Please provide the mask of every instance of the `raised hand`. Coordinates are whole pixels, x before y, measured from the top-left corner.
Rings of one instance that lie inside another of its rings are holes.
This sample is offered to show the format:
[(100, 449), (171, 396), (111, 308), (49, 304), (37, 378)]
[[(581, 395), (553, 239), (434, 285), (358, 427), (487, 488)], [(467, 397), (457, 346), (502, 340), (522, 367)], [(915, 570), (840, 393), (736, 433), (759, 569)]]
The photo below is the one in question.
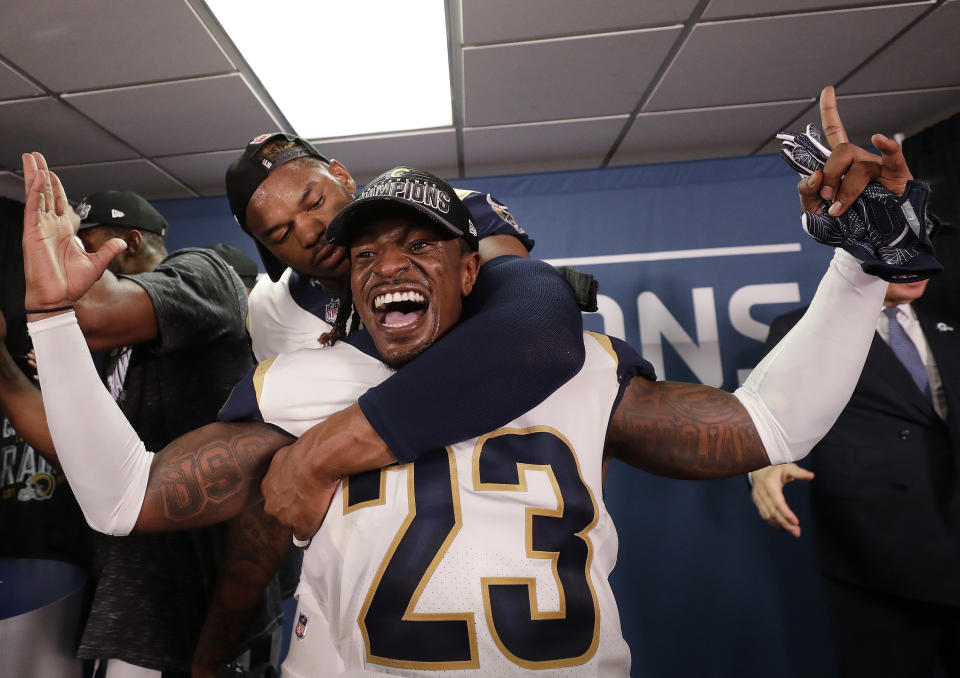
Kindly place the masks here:
[(936, 221), (927, 215), (929, 187), (913, 179), (897, 143), (881, 135), (874, 135), (873, 141), (883, 152), (878, 156), (849, 143), (837, 110), (833, 87), (823, 89), (820, 104), (824, 131), (811, 123), (802, 134), (777, 134), (782, 143), (781, 156), (803, 176), (798, 188), (804, 212), (802, 222), (804, 230), (816, 240), (831, 246), (844, 248), (860, 262), (864, 271), (890, 282), (911, 282), (928, 278), (943, 269), (934, 256), (931, 237)]
[(907, 182), (914, 178), (907, 165), (899, 144), (881, 134), (874, 134), (870, 141), (882, 154), (878, 156), (850, 143), (839, 115), (834, 88), (828, 85), (821, 91), (820, 102), (821, 121), (827, 143), (832, 151), (823, 168), (820, 195), (823, 200), (834, 200), (828, 214), (835, 216), (842, 214), (849, 208), (871, 180), (875, 180), (895, 195), (903, 195)]
[[(95, 253), (87, 253), (75, 236), (75, 225), (66, 195), (58, 178), (48, 168), (42, 154), (34, 152), (22, 156), (25, 184), (25, 201), (23, 238), (24, 268), (26, 283), (25, 307), (31, 311), (73, 305), (101, 275), (112, 259), (127, 247), (123, 240), (114, 238), (107, 242)], [(43, 316), (34, 313), (30, 319), (35, 320)]]

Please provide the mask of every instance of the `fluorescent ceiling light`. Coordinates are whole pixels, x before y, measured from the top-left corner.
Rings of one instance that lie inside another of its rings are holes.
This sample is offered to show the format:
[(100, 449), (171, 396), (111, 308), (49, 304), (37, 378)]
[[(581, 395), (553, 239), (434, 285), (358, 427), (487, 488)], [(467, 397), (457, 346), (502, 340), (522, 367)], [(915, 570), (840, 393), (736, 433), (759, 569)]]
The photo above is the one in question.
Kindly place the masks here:
[(206, 3), (299, 136), (314, 139), (447, 126), (452, 124), (451, 94), (444, 5), (443, 0), (417, 0), (413, 3), (383, 0), (353, 0), (337, 3), (321, 0), (206, 0)]

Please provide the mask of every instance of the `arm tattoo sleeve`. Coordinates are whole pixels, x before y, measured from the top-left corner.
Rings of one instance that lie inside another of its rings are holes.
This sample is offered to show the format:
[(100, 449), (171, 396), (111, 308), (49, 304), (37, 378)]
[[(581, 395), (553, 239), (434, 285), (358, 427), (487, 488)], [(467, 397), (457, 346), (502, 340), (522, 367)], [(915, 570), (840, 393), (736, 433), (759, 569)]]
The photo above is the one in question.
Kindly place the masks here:
[(235, 516), (249, 503), (260, 498), (260, 482), (276, 450), (292, 441), (291, 437), (267, 425), (259, 423), (224, 423), (218, 422), (181, 436), (154, 457), (145, 499), (137, 525), (139, 530), (170, 530), (212, 524)]
[(765, 466), (768, 462), (762, 443), (748, 414), (739, 401), (729, 393), (703, 385), (672, 382), (653, 382), (640, 378), (634, 378), (614, 414), (607, 437), (607, 453), (641, 469), (674, 478), (703, 479), (727, 477)]
[(194, 656), (193, 664), (214, 671), (230, 661), (245, 649), (241, 645), (248, 622), (265, 589), (287, 555), (291, 542), (291, 531), (264, 513), (262, 503), (258, 502), (249, 506), (229, 524), (223, 564)]

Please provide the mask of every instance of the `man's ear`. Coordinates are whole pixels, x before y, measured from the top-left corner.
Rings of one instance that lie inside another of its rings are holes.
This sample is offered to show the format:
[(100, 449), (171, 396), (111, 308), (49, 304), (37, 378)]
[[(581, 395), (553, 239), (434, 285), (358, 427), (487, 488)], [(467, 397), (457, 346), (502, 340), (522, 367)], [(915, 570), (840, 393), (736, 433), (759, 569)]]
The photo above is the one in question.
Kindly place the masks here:
[(136, 229), (127, 229), (122, 237), (127, 244), (127, 249), (121, 254), (125, 254), (129, 257), (133, 257), (138, 254), (143, 246), (143, 238), (141, 232)]
[(480, 256), (478, 252), (471, 252), (463, 257), (462, 262), (462, 296), (468, 296), (475, 285), (480, 265)]
[(342, 183), (351, 195), (356, 192), (356, 182), (345, 165), (334, 159), (329, 161), (329, 171), (336, 179)]

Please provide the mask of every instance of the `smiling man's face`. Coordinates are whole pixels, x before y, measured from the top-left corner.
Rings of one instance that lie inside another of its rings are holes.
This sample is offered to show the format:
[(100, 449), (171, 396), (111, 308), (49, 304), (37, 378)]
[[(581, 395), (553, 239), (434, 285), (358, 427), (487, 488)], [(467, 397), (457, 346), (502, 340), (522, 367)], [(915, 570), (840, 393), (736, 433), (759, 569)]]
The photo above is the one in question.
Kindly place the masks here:
[(472, 290), (479, 267), (479, 255), (464, 248), (460, 240), (443, 233), (426, 219), (410, 216), (391, 216), (377, 219), (358, 229), (350, 244), (351, 280), (354, 304), (384, 361), (392, 367), (399, 367), (417, 356), (459, 321), (463, 299)]

